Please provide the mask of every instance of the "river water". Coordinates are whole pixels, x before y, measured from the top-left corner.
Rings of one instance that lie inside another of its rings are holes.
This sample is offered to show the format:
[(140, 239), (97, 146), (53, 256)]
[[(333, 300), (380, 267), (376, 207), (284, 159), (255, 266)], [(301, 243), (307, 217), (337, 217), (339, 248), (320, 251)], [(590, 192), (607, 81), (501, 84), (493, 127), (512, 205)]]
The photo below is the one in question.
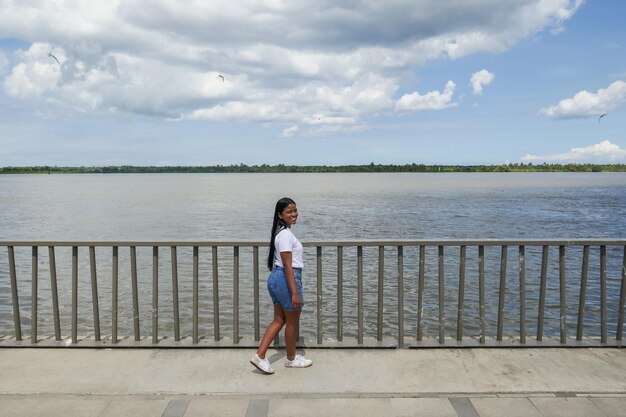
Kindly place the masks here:
[[(121, 174), (97, 175), (0, 175), (0, 240), (267, 240), (269, 236), (274, 204), (280, 197), (289, 196), (297, 202), (300, 216), (294, 232), (302, 240), (392, 239), (626, 238), (626, 173), (492, 173), (424, 174), (420, 173), (356, 174)], [(0, 249), (0, 334), (11, 334), (13, 325), (6, 246)], [(17, 249), (23, 326), (29, 327), (30, 279), (30, 248)], [(365, 253), (372, 261), (366, 269), (366, 308), (375, 312), (366, 314), (366, 331), (375, 331), (376, 275), (377, 254), (373, 250)], [(305, 271), (305, 294), (310, 311), (303, 314), (303, 327), (315, 328), (315, 290), (314, 253), (308, 253)], [(110, 316), (110, 252), (98, 252), (99, 285), (103, 317)], [(69, 302), (69, 253), (58, 248), (59, 287), (61, 303), (67, 313)], [(619, 295), (619, 251), (611, 251), (610, 264), (616, 271), (609, 274), (609, 308), (616, 309), (615, 300)], [(386, 333), (393, 334), (396, 320), (393, 283), (385, 283)], [(333, 334), (336, 282), (325, 284), (325, 315), (329, 336)], [(211, 281), (206, 279), (206, 298), (201, 301), (201, 316), (206, 333), (210, 335), (212, 322)], [(88, 261), (81, 261), (82, 311), (90, 311), (91, 301)], [(41, 272), (40, 305), (45, 310), (50, 302), (46, 271), (47, 254), (42, 248), (40, 255)], [(189, 300), (188, 262), (184, 250), (181, 254), (181, 309)], [(537, 249), (528, 252), (530, 308), (537, 299), (534, 295)], [(477, 307), (476, 282), (471, 265), (468, 271), (467, 310)], [(121, 329), (132, 329), (132, 306), (121, 302)], [(353, 303), (346, 298), (346, 334), (353, 332)], [(426, 308), (426, 326), (437, 329), (436, 304)], [(143, 265), (145, 290), (149, 292), (151, 254), (147, 251)], [(406, 303), (413, 304), (416, 296), (415, 283), (407, 278)], [(575, 301), (580, 272), (571, 272), (570, 298)], [(262, 321), (268, 320), (271, 308), (262, 285)], [(355, 285), (351, 277), (352, 262), (346, 261), (346, 296)], [(230, 306), (228, 277), (219, 296), (224, 298), (224, 313)], [(142, 306), (143, 326), (149, 326), (150, 308), (147, 296), (146, 306)], [(250, 285), (242, 278), (241, 299), (249, 301)], [(590, 315), (599, 308), (590, 283)], [(168, 254), (163, 256), (163, 287), (167, 286)], [(207, 252), (200, 269), (210, 276), (210, 257)], [(233, 254), (225, 255), (223, 274), (228, 276)], [(456, 263), (446, 268), (446, 278), (454, 283)], [(40, 313), (42, 330), (52, 325), (48, 314)], [(168, 315), (168, 290), (163, 290), (163, 316)], [(455, 303), (456, 292), (446, 293), (447, 307)], [(120, 285), (120, 298), (128, 301), (128, 286)], [(242, 326), (251, 321), (246, 308), (242, 307)], [(386, 267), (392, 277), (395, 269), (393, 254)], [(162, 318), (163, 334), (171, 333), (171, 325)], [(407, 328), (412, 327), (412, 309), (407, 308)], [(407, 276), (415, 273), (415, 265), (408, 261)], [(492, 263), (497, 276), (498, 254), (494, 252)], [(549, 300), (548, 310), (558, 307), (558, 299)], [(476, 257), (470, 247), (468, 263), (474, 265)], [(468, 333), (477, 330), (473, 320), (468, 320)], [(572, 269), (579, 268), (579, 257), (573, 256)], [(91, 319), (89, 315), (82, 324), (87, 330)], [(425, 290), (437, 293), (434, 283)], [(128, 255), (121, 255), (122, 269)], [(506, 327), (514, 329), (517, 324), (513, 321)], [(65, 315), (64, 333), (69, 329)], [(510, 314), (516, 314), (512, 304)]]

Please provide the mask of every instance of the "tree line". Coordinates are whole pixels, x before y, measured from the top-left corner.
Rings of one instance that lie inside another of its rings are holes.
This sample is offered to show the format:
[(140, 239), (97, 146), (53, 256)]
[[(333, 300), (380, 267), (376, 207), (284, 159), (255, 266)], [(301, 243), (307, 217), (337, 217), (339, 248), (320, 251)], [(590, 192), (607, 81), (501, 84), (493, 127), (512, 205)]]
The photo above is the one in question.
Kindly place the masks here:
[(411, 172), (436, 173), (441, 172), (557, 172), (626, 172), (626, 164), (531, 164), (517, 163), (497, 165), (447, 165), (405, 164), (378, 164), (372, 163), (364, 165), (341, 165), (337, 166), (321, 165), (287, 165), (283, 164), (273, 165), (264, 164), (260, 165), (248, 165), (243, 164), (206, 166), (132, 166), (128, 165), (116, 166), (78, 166), (74, 167), (42, 166), (0, 167), (0, 174), (86, 174), (129, 173), (326, 173)]

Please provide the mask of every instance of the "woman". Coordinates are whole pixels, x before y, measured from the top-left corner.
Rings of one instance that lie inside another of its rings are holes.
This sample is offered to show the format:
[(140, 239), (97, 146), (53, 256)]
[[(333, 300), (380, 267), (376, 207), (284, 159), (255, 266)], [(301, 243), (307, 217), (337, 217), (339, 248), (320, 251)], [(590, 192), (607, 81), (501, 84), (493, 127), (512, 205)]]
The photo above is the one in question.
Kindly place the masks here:
[(301, 280), (301, 275), (303, 264), (303, 247), (291, 230), (291, 226), (296, 224), (298, 215), (296, 204), (292, 199), (284, 197), (276, 203), (273, 222), (268, 259), (268, 267), (271, 272), (268, 278), (267, 286), (274, 305), (274, 319), (268, 326), (258, 348), (257, 352), (250, 360), (251, 364), (265, 374), (274, 374), (270, 363), (265, 357), (267, 349), (285, 324), (285, 341), (287, 353), (286, 367), (297, 368), (304, 368), (312, 365), (312, 361), (301, 355), (296, 355), (296, 338), (301, 310), (304, 303)]

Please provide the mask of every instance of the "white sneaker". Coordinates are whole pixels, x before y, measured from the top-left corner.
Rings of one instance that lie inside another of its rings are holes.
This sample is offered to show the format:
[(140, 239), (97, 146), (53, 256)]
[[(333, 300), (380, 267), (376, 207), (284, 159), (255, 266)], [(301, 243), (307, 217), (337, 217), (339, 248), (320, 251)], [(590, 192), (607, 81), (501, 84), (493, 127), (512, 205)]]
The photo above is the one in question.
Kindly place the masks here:
[(258, 370), (265, 374), (273, 374), (274, 372), (269, 361), (269, 360), (260, 358), (256, 352), (250, 359), (250, 363), (255, 366)]
[(294, 359), (292, 360), (288, 360), (288, 358), (285, 362), (285, 367), (292, 368), (304, 368), (308, 367), (312, 365), (312, 360), (308, 359), (301, 355), (296, 355)]

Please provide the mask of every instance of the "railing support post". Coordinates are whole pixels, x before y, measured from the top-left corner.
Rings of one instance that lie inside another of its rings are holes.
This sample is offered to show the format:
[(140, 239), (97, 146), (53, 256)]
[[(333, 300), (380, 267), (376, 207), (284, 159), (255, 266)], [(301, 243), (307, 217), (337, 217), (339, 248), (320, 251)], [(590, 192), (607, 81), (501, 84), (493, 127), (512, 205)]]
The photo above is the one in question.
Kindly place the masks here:
[(504, 309), (506, 286), (507, 257), (507, 246), (503, 245), (501, 248), (500, 276), (499, 293), (498, 311), (497, 334), (497, 341), (502, 341), (503, 337)]
[(159, 308), (158, 297), (159, 293), (158, 260), (159, 253), (158, 246), (153, 246), (153, 271), (152, 278), (153, 276), (152, 289), (152, 343), (156, 345), (159, 341), (159, 328), (158, 324), (159, 314)]
[(192, 273), (193, 277), (192, 292), (192, 342), (194, 345), (199, 343), (199, 273), (199, 247), (194, 245), (193, 250), (193, 267)]
[(89, 252), (90, 262), (91, 278), (92, 300), (92, 305), (94, 325), (94, 333), (96, 342), (101, 340), (100, 329), (100, 322), (99, 303), (98, 294), (96, 262), (95, 247), (90, 245)]
[(608, 339), (607, 334), (607, 289), (606, 285), (607, 275), (606, 246), (601, 244), (600, 249), (600, 271), (601, 309), (601, 343), (606, 344)]
[(339, 342), (343, 341), (343, 246), (337, 246), (337, 339)]
[(378, 246), (378, 272), (377, 295), (377, 334), (376, 341), (382, 341), (383, 329), (384, 298), (384, 250), (384, 246)]
[(112, 344), (118, 344), (118, 289), (119, 267), (119, 251), (118, 246), (113, 246), (112, 249)]
[(485, 263), (484, 246), (480, 244), (479, 249), (479, 315), (480, 337), (480, 343), (481, 345), (485, 344), (486, 340), (486, 333), (485, 310), (485, 273), (484, 269)]
[(584, 316), (586, 300), (587, 280), (588, 271), (589, 251), (589, 246), (585, 244), (583, 251), (583, 256), (581, 273), (581, 277), (579, 297), (578, 319), (577, 322), (577, 333), (576, 340), (581, 341), (583, 336), (584, 324)]
[(54, 246), (49, 246), (48, 251), (50, 272), (51, 286), (51, 295), (52, 301), (53, 315), (55, 334), (55, 340), (60, 342), (61, 338), (60, 317), (58, 298), (58, 290), (57, 283), (56, 264)]
[(71, 343), (75, 345), (78, 341), (78, 333), (77, 328), (78, 318), (77, 320), (78, 312), (78, 247), (73, 245), (72, 250), (72, 313), (71, 326), (72, 328)]
[(445, 302), (444, 261), (444, 246), (440, 245), (438, 248), (438, 291), (439, 295), (438, 299), (439, 313), (439, 344), (445, 344)]
[(525, 345), (526, 343), (526, 251), (524, 246), (520, 244), (519, 251), (519, 320), (520, 344)]
[(626, 246), (624, 246), (623, 251), (623, 258), (621, 268), (621, 277), (620, 294), (618, 312), (618, 322), (616, 332), (616, 340), (622, 341), (623, 337), (624, 317), (624, 311), (626, 300)]
[(12, 303), (15, 335), (17, 342), (22, 340), (21, 324), (19, 305), (19, 299), (17, 283), (17, 278), (15, 260), (14, 247), (9, 245), (8, 249), (9, 267), (11, 286)]
[(363, 299), (363, 247), (358, 245), (357, 250), (357, 328), (357, 341), (359, 345), (363, 345), (363, 332), (364, 334), (363, 323), (364, 306)]
[(32, 250), (32, 279), (31, 283), (32, 287), (31, 302), (31, 344), (36, 344), (38, 340), (37, 332), (38, 328), (38, 315), (37, 317), (38, 309), (38, 247), (33, 245)]
[(235, 345), (239, 344), (239, 246), (235, 246), (233, 252), (233, 342)]
[(560, 306), (560, 340), (561, 344), (567, 344), (567, 325), (566, 316), (567, 312), (566, 289), (566, 269), (565, 246), (561, 245), (559, 247), (559, 284), (560, 294), (559, 298)]
[(323, 341), (323, 318), (322, 313), (323, 309), (322, 274), (322, 247), (318, 246), (316, 249), (316, 262), (317, 284), (317, 300), (316, 304), (317, 316), (317, 344), (321, 345)]
[(539, 306), (538, 310), (537, 341), (542, 341), (543, 335), (543, 331), (545, 312), (545, 302), (547, 282), (547, 271), (549, 251), (549, 246), (544, 244), (542, 251), (542, 261), (541, 268), (540, 285)]
[(139, 309), (137, 265), (136, 250), (135, 246), (130, 246), (131, 266), (131, 282), (132, 288), (133, 310), (134, 335), (135, 341), (141, 341), (140, 330)]
[(404, 255), (403, 246), (398, 246), (397, 262), (398, 272), (398, 347), (403, 348), (404, 346)]
[(457, 341), (462, 341), (463, 335), (463, 326), (464, 304), (465, 273), (466, 250), (466, 246), (462, 245), (460, 248), (459, 271), (458, 299), (457, 314)]
[(419, 250), (419, 261), (418, 284), (418, 297), (417, 320), (417, 341), (420, 342), (423, 340), (424, 316), (424, 291), (425, 269), (425, 245), (420, 245)]

